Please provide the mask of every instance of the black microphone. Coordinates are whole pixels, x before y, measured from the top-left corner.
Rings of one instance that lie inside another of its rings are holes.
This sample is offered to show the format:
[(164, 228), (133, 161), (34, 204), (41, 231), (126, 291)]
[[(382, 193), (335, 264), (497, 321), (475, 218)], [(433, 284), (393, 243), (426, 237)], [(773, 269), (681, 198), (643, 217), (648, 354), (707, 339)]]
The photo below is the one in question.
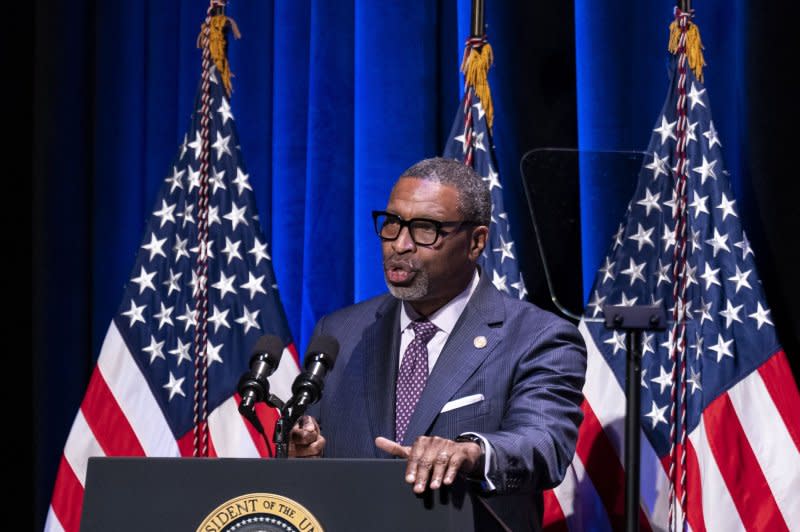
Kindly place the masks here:
[(239, 412), (256, 424), (253, 420), (257, 420), (254, 414), (254, 408), (256, 403), (264, 400), (269, 397), (269, 383), (267, 379), (276, 369), (280, 362), (284, 347), (283, 341), (275, 335), (265, 335), (258, 339), (253, 348), (250, 363), (250, 371), (242, 375), (238, 384), (238, 391), (242, 398), (239, 407)]
[(309, 406), (319, 401), (324, 385), (324, 379), (328, 371), (333, 368), (339, 349), (339, 343), (333, 336), (321, 335), (312, 339), (304, 357), (304, 371), (297, 376), (292, 386), (293, 397), (289, 400), (294, 412), (301, 413)]

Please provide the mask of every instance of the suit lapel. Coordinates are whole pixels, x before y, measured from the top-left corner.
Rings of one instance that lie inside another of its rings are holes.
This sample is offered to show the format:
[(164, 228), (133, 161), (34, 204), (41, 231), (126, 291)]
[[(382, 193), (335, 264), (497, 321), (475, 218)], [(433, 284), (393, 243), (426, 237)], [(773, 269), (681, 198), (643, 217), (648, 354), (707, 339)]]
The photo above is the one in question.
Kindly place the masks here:
[[(502, 296), (484, 276), (453, 330), (438, 359), (417, 404), (406, 431), (404, 441), (409, 446), (417, 436), (425, 434), (433, 423), (444, 405), (468, 379), (497, 346), (502, 338), (501, 328), (496, 326), (504, 321), (504, 311)], [(483, 335), (486, 339), (486, 347), (476, 347), (475, 338)]]
[(397, 376), (400, 338), (399, 329), (399, 316), (400, 304), (395, 298), (388, 298), (386, 303), (380, 307), (376, 313), (376, 320), (365, 332), (361, 355), (365, 357), (364, 368), (364, 390), (368, 416), (373, 438), (381, 435), (394, 440), (395, 424), (395, 383)]

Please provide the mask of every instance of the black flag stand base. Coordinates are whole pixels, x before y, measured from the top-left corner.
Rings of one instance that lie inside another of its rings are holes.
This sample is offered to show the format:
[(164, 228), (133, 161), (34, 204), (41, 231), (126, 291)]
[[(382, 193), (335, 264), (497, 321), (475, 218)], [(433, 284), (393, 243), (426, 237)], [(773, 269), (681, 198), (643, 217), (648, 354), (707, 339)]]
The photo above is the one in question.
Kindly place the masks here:
[(626, 348), (627, 358), (625, 391), (626, 389), (625, 446), (624, 456), (625, 478), (625, 531), (630, 532), (639, 532), (640, 456), (640, 397), (642, 332), (647, 331), (660, 331), (666, 329), (666, 317), (663, 305), (620, 306), (604, 305), (605, 327), (618, 331), (624, 331), (626, 336)]

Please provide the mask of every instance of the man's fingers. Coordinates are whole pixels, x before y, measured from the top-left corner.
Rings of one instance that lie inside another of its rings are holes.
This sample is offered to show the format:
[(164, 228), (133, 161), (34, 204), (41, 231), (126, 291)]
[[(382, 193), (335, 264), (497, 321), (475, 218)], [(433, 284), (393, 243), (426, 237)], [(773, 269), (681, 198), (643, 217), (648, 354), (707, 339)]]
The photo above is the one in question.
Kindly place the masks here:
[(325, 445), (325, 437), (320, 436), (315, 441), (308, 445), (298, 446), (294, 446), (294, 457), (300, 458), (317, 457), (321, 456)]
[(413, 485), (413, 491), (418, 494), (423, 493), (428, 486), (432, 489), (437, 489), (444, 485), (449, 485), (453, 483), (461, 468), (475, 463), (476, 458), (471, 457), (475, 449), (480, 455), (480, 446), (473, 443), (465, 444), (439, 437), (430, 437), (422, 436), (416, 439), (412, 447), (405, 447), (386, 438), (380, 437), (376, 438), (375, 443), (377, 447), (394, 456), (407, 459), (405, 478), (406, 482)]
[(315, 441), (319, 437), (319, 433), (312, 431), (307, 430), (303, 428), (299, 429), (297, 428), (293, 428), (290, 434), (291, 439), (293, 443), (301, 445), (308, 445)]
[(320, 432), (319, 426), (315, 419), (311, 416), (302, 416), (291, 429), (289, 437), (289, 453), (291, 457), (309, 457), (320, 456), (325, 445), (325, 441)]
[(394, 456), (402, 458), (408, 458), (410, 449), (410, 447), (403, 446), (398, 443), (383, 437), (377, 437), (375, 440), (375, 445), (382, 450)]
[(303, 415), (298, 421), (298, 425), (305, 430), (314, 432), (318, 432), (318, 426), (315, 419), (311, 416), (307, 415)]
[(413, 492), (423, 493), (427, 485), (432, 489), (438, 489), (443, 485), (451, 485), (462, 470), (471, 471), (481, 452), (480, 446), (474, 443), (458, 443), (452, 440), (438, 437), (420, 437), (413, 445), (409, 460), (409, 466), (413, 466), (412, 472), (407, 474), (407, 482), (414, 484)]
[[(403, 446), (398, 443), (383, 437), (377, 437), (375, 441), (375, 445), (382, 450), (394, 456), (407, 459), (407, 464), (405, 476), (407, 483), (414, 483), (416, 476), (416, 472), (418, 460), (419, 450), (415, 451), (417, 447), (417, 441), (414, 447), (407, 447)], [(416, 485), (413, 491), (417, 491)], [(422, 489), (424, 491), (424, 483)], [(427, 476), (425, 480), (427, 483)]]
[(445, 474), (451, 461), (455, 458), (445, 447), (437, 453), (433, 463), (433, 469), (431, 475), (430, 485), (431, 489), (436, 489), (440, 487), (442, 483)]
[(438, 453), (442, 450), (447, 441), (441, 438), (435, 437), (419, 437), (414, 443), (411, 450), (409, 461), (407, 469), (406, 481), (414, 484), (413, 489), (415, 493), (423, 493), (431, 478), (431, 474), (436, 462)]
[(308, 445), (317, 440), (319, 436), (319, 428), (313, 417), (309, 416), (302, 416), (292, 428), (290, 432), (290, 438), (293, 443), (301, 445)]
[(442, 481), (444, 485), (451, 485), (454, 481), (461, 467), (465, 460), (465, 456), (461, 453), (456, 453), (450, 460)]

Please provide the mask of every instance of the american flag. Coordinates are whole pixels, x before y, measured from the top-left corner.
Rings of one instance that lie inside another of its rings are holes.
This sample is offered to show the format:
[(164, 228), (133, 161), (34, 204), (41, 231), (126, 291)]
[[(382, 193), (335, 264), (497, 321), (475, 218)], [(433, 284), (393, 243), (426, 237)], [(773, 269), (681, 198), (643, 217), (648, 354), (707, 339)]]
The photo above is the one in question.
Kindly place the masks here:
[[(723, 161), (723, 145), (712, 118), (708, 92), (680, 54), (672, 59), (670, 88), (651, 137), (634, 196), (595, 279), (587, 312), (579, 327), (587, 343), (588, 359), (583, 421), (573, 462), (564, 483), (546, 494), (545, 526), (552, 530), (607, 530), (624, 528), (624, 440), (626, 348), (623, 335), (587, 318), (603, 318), (603, 305), (664, 304), (671, 322), (684, 315), (685, 328), (645, 334), (642, 341), (640, 522), (642, 530), (683, 529), (686, 522), (692, 530), (784, 530), (800, 527), (800, 399), (756, 272), (753, 250), (741, 226), (740, 214)], [(681, 174), (685, 175), (685, 238), (676, 230), (682, 201), (678, 192)], [(675, 263), (683, 273), (685, 292), (675, 289)], [(678, 22), (686, 23), (688, 14), (678, 12)]]
[[(480, 175), (490, 188), (492, 203), (492, 213), (489, 238), (481, 260), (482, 268), (492, 276), (492, 281), (496, 288), (514, 297), (525, 299), (527, 292), (517, 262), (515, 244), (511, 237), (509, 219), (503, 205), (502, 186), (498, 175), (491, 132), (483, 105), (478, 96), (474, 86), (466, 84), (465, 93), (457, 112), (442, 156), (461, 161), (470, 166)], [(485, 45), (485, 39), (470, 39), (467, 44), (467, 52), (471, 48), (479, 48)]]
[[(45, 530), (78, 530), (89, 456), (146, 456), (177, 457), (194, 455), (194, 350), (196, 322), (194, 290), (199, 281), (195, 269), (198, 246), (198, 199), (201, 187), (201, 87), (190, 128), (159, 193), (117, 314), (113, 317), (86, 392), (63, 451)], [(248, 368), (251, 347), (262, 334), (278, 335), (286, 345), (278, 370), (270, 377), (271, 391), (286, 401), (291, 395), (291, 384), (298, 372), (296, 355), (277, 290), (267, 242), (260, 229), (253, 191), (243, 162), (229, 102), (211, 66), (209, 91), (210, 101), (208, 191), (208, 298), (206, 364), (207, 368), (208, 456), (255, 457), (268, 455), (265, 442), (238, 413), (237, 381)], [(261, 405), (258, 410), (270, 436), (276, 412)]]

